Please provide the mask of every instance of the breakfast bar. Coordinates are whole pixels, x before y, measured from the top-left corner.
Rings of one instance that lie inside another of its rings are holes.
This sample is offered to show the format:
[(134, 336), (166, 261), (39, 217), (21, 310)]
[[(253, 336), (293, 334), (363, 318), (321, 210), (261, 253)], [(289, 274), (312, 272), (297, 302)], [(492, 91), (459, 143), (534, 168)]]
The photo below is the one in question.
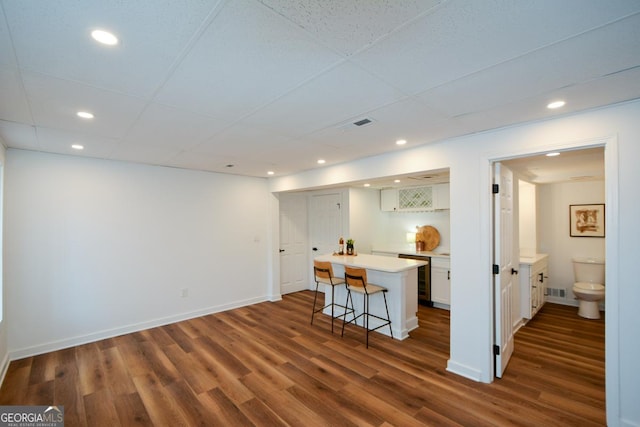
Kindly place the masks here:
[[(417, 313), (418, 309), (417, 294), (417, 268), (428, 263), (419, 260), (395, 258), (377, 255), (361, 254), (353, 256), (328, 254), (314, 258), (318, 261), (327, 261), (332, 263), (334, 274), (339, 277), (344, 277), (344, 266), (357, 267), (366, 269), (369, 283), (382, 286), (388, 288), (387, 299), (392, 330), (394, 338), (402, 340), (408, 337), (410, 331), (418, 327)], [(371, 297), (370, 304), (370, 313), (385, 314), (385, 310), (383, 298)], [(338, 304), (345, 305), (347, 293), (345, 286), (336, 287), (335, 297)], [(356, 313), (361, 313), (363, 302), (357, 295), (352, 295)], [(325, 292), (325, 304), (333, 303), (330, 292)], [(389, 329), (385, 327), (375, 331), (389, 336)], [(375, 319), (371, 319), (370, 327), (375, 327)], [(330, 311), (328, 310), (324, 313), (330, 315)]]

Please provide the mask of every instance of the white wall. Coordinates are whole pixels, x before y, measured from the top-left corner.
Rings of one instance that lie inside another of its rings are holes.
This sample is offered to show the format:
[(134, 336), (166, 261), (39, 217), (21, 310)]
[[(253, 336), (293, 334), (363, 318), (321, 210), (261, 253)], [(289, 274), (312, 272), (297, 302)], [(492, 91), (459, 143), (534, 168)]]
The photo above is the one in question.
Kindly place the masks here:
[(605, 258), (605, 239), (590, 237), (570, 237), (569, 230), (569, 205), (578, 204), (588, 204), (605, 203), (605, 183), (601, 181), (587, 181), (585, 182), (569, 182), (552, 184), (538, 185), (538, 222), (539, 226), (538, 235), (540, 252), (549, 254), (549, 281), (547, 285), (552, 288), (565, 288), (565, 300), (550, 297), (546, 300), (571, 305), (578, 305), (572, 291), (574, 281), (572, 257), (584, 257)]
[(553, 150), (605, 144), (607, 206), (607, 342), (607, 416), (609, 425), (640, 424), (640, 406), (636, 404), (640, 391), (640, 370), (636, 368), (640, 355), (640, 341), (636, 339), (640, 324), (637, 310), (640, 305), (640, 287), (637, 283), (636, 263), (640, 257), (639, 240), (640, 200), (637, 196), (640, 173), (637, 163), (640, 154), (640, 100), (573, 115), (481, 133), (325, 168), (317, 169), (292, 176), (272, 179), (270, 189), (275, 192), (306, 188), (408, 173), (450, 168), (451, 209), (450, 213), (452, 278), (451, 283), (451, 332), (449, 370), (482, 381), (492, 381), (493, 375), (491, 349), (493, 332), (492, 277), (490, 272), (492, 247), (490, 177), (490, 160), (499, 160)]
[[(272, 202), (265, 179), (261, 179), (65, 156), (9, 149), (6, 154), (4, 283), (6, 300), (9, 348), (13, 359), (181, 319), (270, 299)], [(188, 289), (188, 297), (181, 297), (181, 289)]]
[(520, 256), (533, 256), (538, 252), (537, 247), (537, 189), (536, 185), (525, 181), (519, 180), (518, 198), (519, 206), (518, 205), (519, 229), (519, 236)]
[[(9, 363), (9, 352), (7, 338), (6, 305), (4, 302), (6, 292), (3, 277), (3, 266), (2, 253), (4, 253), (4, 237), (3, 226), (0, 226), (0, 384), (2, 383)], [(4, 205), (4, 182), (5, 148), (0, 140), (0, 223), (4, 223), (2, 221)]]
[(444, 252), (449, 251), (450, 243), (450, 213), (448, 209), (443, 211), (427, 212), (382, 212), (384, 219), (385, 227), (377, 230), (375, 237), (376, 238), (374, 246), (385, 246), (390, 245), (394, 247), (406, 246), (408, 249), (415, 248), (415, 243), (406, 243), (406, 232), (416, 233), (416, 226), (430, 225), (437, 229), (440, 235), (440, 245), (434, 250)]
[(360, 253), (371, 253), (372, 248), (398, 248), (415, 249), (415, 243), (406, 243), (406, 232), (416, 232), (416, 226), (432, 225), (439, 231), (441, 238), (438, 250), (444, 251), (449, 249), (450, 234), (449, 227), (449, 211), (425, 212), (385, 212), (380, 209), (380, 191), (375, 189), (355, 188), (348, 188), (349, 199), (348, 206), (349, 219), (348, 236), (355, 240), (356, 250)]
[(379, 191), (371, 189), (349, 188), (349, 200), (348, 204), (349, 226), (348, 235), (344, 237), (354, 239), (354, 247), (357, 253), (371, 253), (372, 247), (377, 230), (383, 229), (382, 217), (380, 213)]

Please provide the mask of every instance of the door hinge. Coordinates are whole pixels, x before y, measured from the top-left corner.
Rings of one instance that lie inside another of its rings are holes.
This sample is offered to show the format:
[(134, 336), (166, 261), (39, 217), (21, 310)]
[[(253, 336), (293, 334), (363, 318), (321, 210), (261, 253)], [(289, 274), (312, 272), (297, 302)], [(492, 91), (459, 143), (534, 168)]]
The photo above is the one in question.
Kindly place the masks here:
[(494, 345), (493, 347), (494, 353), (494, 355), (498, 356), (499, 354), (500, 356), (500, 346), (496, 345)]
[(492, 194), (498, 194), (499, 192), (499, 184), (492, 184)]
[(493, 264), (492, 269), (493, 274), (496, 275), (500, 273), (500, 269), (499, 265)]

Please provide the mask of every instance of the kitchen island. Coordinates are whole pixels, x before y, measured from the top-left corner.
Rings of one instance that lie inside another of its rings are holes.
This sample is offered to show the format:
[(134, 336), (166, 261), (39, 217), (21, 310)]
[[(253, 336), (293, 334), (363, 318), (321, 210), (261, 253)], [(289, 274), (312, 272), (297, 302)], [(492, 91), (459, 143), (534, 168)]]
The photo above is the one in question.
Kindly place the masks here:
[[(344, 266), (363, 268), (367, 270), (367, 278), (370, 283), (386, 287), (388, 289), (387, 296), (391, 326), (394, 338), (402, 340), (408, 337), (410, 331), (418, 327), (417, 313), (418, 309), (417, 294), (417, 268), (427, 263), (418, 260), (394, 258), (385, 256), (362, 254), (354, 256), (343, 256), (329, 254), (315, 257), (315, 260), (332, 262), (335, 277), (344, 277)], [(384, 299), (379, 294), (370, 298), (370, 312), (385, 317)], [(346, 287), (340, 286), (335, 289), (336, 303), (344, 305), (347, 297)], [(352, 294), (356, 313), (362, 313), (363, 307), (363, 301), (359, 294)], [(325, 304), (331, 304), (331, 292), (325, 292)], [(378, 319), (370, 318), (370, 328), (378, 326)], [(389, 336), (389, 329), (385, 327), (375, 331)], [(330, 308), (324, 312), (330, 316)], [(363, 323), (358, 323), (361, 327)]]

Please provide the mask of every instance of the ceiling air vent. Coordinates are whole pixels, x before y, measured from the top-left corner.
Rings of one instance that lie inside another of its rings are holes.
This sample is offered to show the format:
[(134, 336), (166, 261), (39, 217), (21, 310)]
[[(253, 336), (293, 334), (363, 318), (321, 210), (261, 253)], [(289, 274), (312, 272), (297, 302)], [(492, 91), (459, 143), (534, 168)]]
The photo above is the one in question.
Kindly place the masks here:
[(346, 131), (367, 126), (371, 125), (375, 121), (372, 119), (367, 117), (363, 117), (355, 120), (351, 120), (347, 122), (343, 122), (336, 127), (341, 130)]
[(368, 118), (363, 118), (353, 123), (354, 125), (359, 127), (367, 125), (373, 122), (372, 121), (372, 120)]

